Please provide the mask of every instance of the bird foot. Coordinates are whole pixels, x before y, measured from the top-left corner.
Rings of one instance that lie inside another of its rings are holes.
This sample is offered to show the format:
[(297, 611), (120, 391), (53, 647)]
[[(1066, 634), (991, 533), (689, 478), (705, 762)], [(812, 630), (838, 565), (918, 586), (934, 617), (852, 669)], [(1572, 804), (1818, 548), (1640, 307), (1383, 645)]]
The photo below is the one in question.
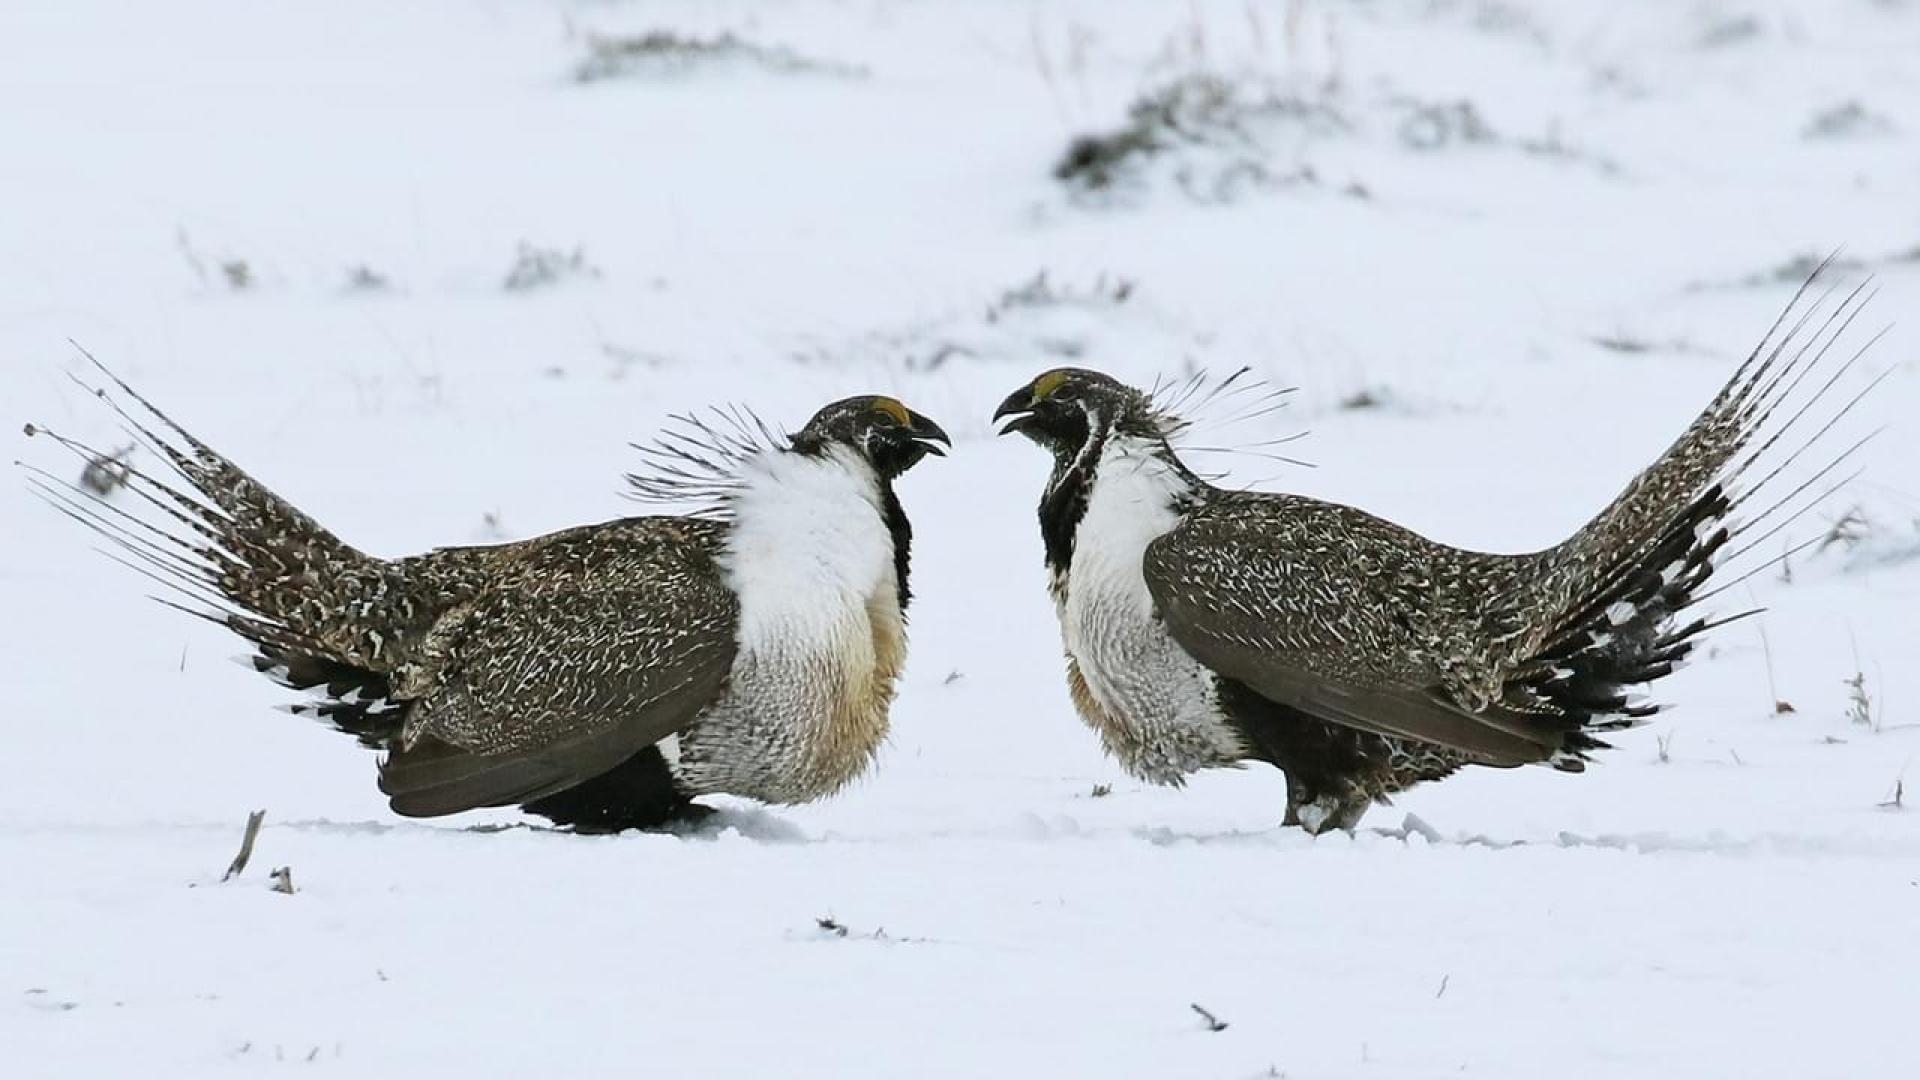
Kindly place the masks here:
[(666, 808), (643, 808), (627, 813), (612, 813), (569, 823), (564, 828), (577, 835), (608, 835), (631, 831), (650, 833), (681, 834), (697, 832), (710, 817), (718, 812), (715, 808), (694, 802), (681, 802)]
[(1368, 800), (1343, 799), (1332, 795), (1323, 795), (1309, 801), (1289, 804), (1283, 825), (1296, 825), (1315, 837), (1335, 829), (1352, 833), (1370, 804)]

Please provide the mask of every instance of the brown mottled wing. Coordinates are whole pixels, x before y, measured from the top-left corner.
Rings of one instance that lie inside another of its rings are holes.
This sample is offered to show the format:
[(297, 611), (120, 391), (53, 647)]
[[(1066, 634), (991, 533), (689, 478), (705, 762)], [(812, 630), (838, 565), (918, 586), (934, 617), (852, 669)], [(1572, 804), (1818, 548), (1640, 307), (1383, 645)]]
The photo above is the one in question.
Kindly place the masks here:
[(1182, 525), (1149, 545), (1143, 567), (1147, 586), (1171, 635), (1190, 654), (1220, 675), (1240, 681), (1265, 697), (1323, 720), (1377, 734), (1435, 743), (1502, 765), (1541, 760), (1551, 755), (1563, 736), (1497, 707), (1470, 711), (1449, 694), (1430, 628), (1441, 590), (1435, 588), (1433, 561), (1442, 549), (1407, 530), (1352, 509), (1295, 497), (1244, 493), (1226, 497), (1195, 512)]
[(397, 814), (432, 817), (478, 807), (524, 803), (586, 781), (683, 728), (720, 694), (735, 655), (738, 600), (725, 585), (706, 537), (685, 535), (674, 519), (636, 519), (544, 547), (505, 580), (443, 618), (426, 646), (435, 667), (408, 717), (409, 744), (394, 750), (382, 767), (380, 782)]

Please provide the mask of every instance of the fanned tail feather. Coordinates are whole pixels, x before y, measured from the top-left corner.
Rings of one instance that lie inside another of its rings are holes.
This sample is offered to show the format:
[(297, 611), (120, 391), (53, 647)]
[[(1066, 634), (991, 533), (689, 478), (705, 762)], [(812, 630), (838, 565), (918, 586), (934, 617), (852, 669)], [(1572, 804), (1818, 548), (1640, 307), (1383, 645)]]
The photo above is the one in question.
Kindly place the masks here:
[[(1531, 590), (1541, 617), (1529, 620), (1530, 633), (1516, 637), (1516, 655), (1501, 695), (1508, 708), (1561, 719), (1568, 734), (1555, 766), (1578, 771), (1591, 751), (1607, 746), (1595, 735), (1634, 726), (1660, 709), (1626, 689), (1654, 682), (1683, 666), (1702, 634), (1756, 611), (1715, 618), (1691, 613), (1799, 548), (1748, 566), (1748, 557), (1858, 474), (1845, 471), (1873, 435), (1852, 442), (1783, 492), (1776, 491), (1885, 376), (1884, 372), (1826, 414), (1817, 412), (1884, 330), (1847, 354), (1835, 351), (1873, 295), (1868, 282), (1844, 291), (1834, 286), (1814, 294), (1825, 263), (1800, 288), (1761, 342), (1683, 435), (1595, 519), (1564, 544), (1543, 554)], [(1796, 437), (1814, 415), (1827, 416), (1809, 435)], [(1719, 569), (1737, 574), (1706, 588)]]
[[(392, 647), (401, 627), (414, 618), (399, 568), (350, 547), (192, 435), (92, 357), (84, 354), (139, 415), (104, 388), (85, 388), (115, 411), (137, 441), (185, 484), (171, 482), (130, 464), (124, 466), (125, 488), (138, 503), (132, 510), (106, 502), (41, 468), (23, 464), (36, 495), (111, 543), (105, 554), (163, 587), (162, 603), (235, 631), (258, 650), (246, 662), (286, 686), (312, 692), (317, 698), (292, 710), (321, 718), (372, 746), (381, 746), (399, 731), (402, 707), (391, 700), (391, 677), (400, 660)], [(86, 461), (100, 456), (91, 446), (38, 425), (28, 425), (28, 435), (44, 435)]]

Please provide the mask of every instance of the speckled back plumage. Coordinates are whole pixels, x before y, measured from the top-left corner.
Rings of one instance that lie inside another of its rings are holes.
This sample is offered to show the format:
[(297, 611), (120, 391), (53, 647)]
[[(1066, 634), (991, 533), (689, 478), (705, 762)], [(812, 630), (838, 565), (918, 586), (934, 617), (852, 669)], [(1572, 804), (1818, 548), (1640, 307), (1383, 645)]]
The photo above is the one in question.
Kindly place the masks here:
[(443, 549), (394, 561), (373, 558), (345, 544), (115, 380), (119, 389), (150, 412), (154, 426), (120, 414), (190, 487), (180, 489), (136, 468), (129, 486), (178, 529), (161, 529), (103, 503), (82, 503), (47, 485), (42, 490), (121, 545), (123, 551), (197, 605), (188, 609), (228, 627), (257, 646), (254, 667), (315, 698), (293, 709), (318, 716), (387, 752), (380, 784), (401, 814), (423, 816), (540, 799), (613, 767), (681, 727), (719, 694), (733, 657), (737, 604), (715, 562), (725, 526), (719, 522), (661, 517), (617, 521), (503, 545)]
[[(1148, 551), (1146, 576), (1175, 636), (1205, 661), (1315, 715), (1364, 730), (1438, 744), (1490, 765), (1545, 760), (1575, 770), (1600, 743), (1592, 733), (1628, 726), (1654, 710), (1629, 698), (1624, 687), (1660, 678), (1685, 657), (1709, 622), (1676, 623), (1676, 616), (1698, 601), (1717, 554), (1736, 536), (1793, 506), (1798, 490), (1743, 526), (1725, 518), (1777, 471), (1740, 496), (1732, 488), (1792, 425), (1767, 426), (1854, 316), (1865, 293), (1857, 289), (1836, 304), (1800, 306), (1805, 289), (1773, 331), (1684, 434), (1594, 520), (1561, 545), (1531, 555), (1493, 555), (1441, 545), (1358, 510), (1285, 495), (1218, 493)], [(1839, 379), (1850, 358), (1794, 407), (1797, 420)]]

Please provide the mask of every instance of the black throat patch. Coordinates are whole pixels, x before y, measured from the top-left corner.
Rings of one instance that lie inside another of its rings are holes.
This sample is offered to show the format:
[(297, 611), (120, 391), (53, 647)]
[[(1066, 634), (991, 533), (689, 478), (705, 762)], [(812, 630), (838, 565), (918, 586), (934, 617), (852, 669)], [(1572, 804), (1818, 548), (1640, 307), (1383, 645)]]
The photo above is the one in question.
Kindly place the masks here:
[[(1101, 433), (1083, 453), (1059, 465), (1041, 500), (1039, 515), (1047, 566), (1064, 580), (1073, 559), (1078, 528), (1086, 513), (1098, 466), (1111, 433)], [(1214, 494), (1209, 485), (1188, 470), (1163, 439), (1150, 451), (1166, 463), (1181, 480), (1180, 489), (1170, 495), (1170, 505), (1177, 513), (1186, 514), (1207, 501)]]
[(1038, 512), (1047, 566), (1064, 577), (1070, 566), (1078, 527), (1086, 512), (1098, 462), (1103, 454), (1106, 436), (1102, 433), (1072, 459), (1061, 463), (1043, 495)]
[(889, 481), (881, 480), (883, 519), (892, 538), (896, 576), (898, 605), (904, 616), (911, 599), (909, 580), (910, 553), (912, 538), (912, 529), (908, 518)]

